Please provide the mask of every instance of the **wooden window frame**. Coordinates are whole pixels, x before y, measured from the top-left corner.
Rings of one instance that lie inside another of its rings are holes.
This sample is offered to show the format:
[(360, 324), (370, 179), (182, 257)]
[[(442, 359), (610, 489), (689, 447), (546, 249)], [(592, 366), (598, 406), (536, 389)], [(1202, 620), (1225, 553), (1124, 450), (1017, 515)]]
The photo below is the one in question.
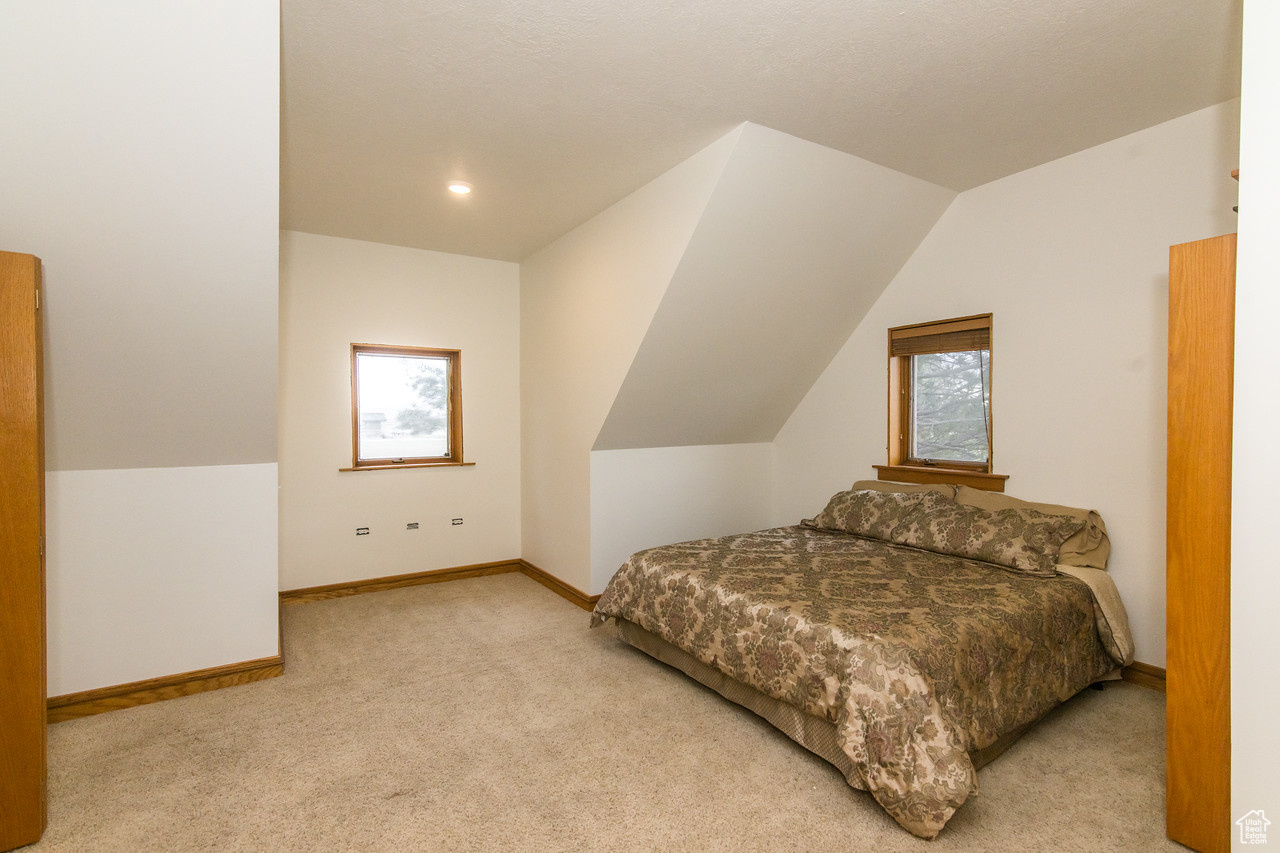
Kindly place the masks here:
[[(451, 349), (360, 343), (352, 343), (350, 349), (351, 416), (352, 440), (352, 466), (341, 471), (385, 470), (390, 469), (470, 465), (475, 463), (464, 463), (461, 373), (461, 350)], [(360, 418), (357, 358), (362, 353), (405, 357), (444, 358), (448, 363), (447, 410), (449, 454), (437, 457), (419, 457), (360, 459)]]
[(985, 490), (1003, 491), (1007, 475), (995, 474), (993, 466), (994, 396), (992, 388), (987, 388), (987, 462), (981, 463), (914, 459), (911, 455), (913, 422), (910, 395), (912, 384), (912, 355), (985, 349), (989, 352), (988, 375), (994, 377), (993, 314), (988, 313), (894, 327), (888, 329), (888, 465), (875, 465), (880, 480), (922, 483), (960, 483)]

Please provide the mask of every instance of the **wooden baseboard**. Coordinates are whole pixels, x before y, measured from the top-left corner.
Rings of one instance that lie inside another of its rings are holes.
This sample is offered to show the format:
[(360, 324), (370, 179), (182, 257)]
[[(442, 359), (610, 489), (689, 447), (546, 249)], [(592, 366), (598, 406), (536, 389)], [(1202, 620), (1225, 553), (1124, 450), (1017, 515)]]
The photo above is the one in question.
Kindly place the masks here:
[(290, 605), (418, 585), (522, 571), (522, 561), (518, 560), (501, 561), (391, 576), (281, 591), (279, 595), (282, 604)]
[(54, 723), (185, 696), (207, 691), (254, 682), (282, 675), (284, 667), (282, 654), (270, 657), (124, 684), (47, 698), (48, 722)]
[(591, 610), (600, 596), (591, 596), (564, 582), (542, 569), (521, 559), (503, 561), (442, 569), (282, 591), (279, 598), (284, 606), (398, 588), (515, 572), (521, 573), (541, 584), (582, 609)]
[[(284, 673), (282, 637), (280, 654), (266, 658), (47, 698), (48, 723), (54, 723), (276, 677)], [(283, 591), (279, 593), (281, 606), (285, 606), (411, 586), (507, 573), (520, 572), (581, 608), (591, 610), (600, 596), (590, 596), (522, 559), (509, 560)]]
[(1166, 669), (1136, 661), (1122, 670), (1122, 678), (1126, 681), (1164, 693), (1166, 692)]
[(555, 592), (567, 600), (585, 610), (592, 611), (600, 595), (591, 596), (564, 582), (542, 569), (521, 559), (520, 564), (520, 570), (527, 576)]

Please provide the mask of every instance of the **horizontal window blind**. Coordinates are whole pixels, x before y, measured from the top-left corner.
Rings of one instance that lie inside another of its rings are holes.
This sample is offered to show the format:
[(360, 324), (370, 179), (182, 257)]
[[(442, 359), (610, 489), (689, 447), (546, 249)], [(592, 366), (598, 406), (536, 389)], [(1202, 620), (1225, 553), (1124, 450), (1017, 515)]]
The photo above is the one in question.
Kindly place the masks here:
[(980, 350), (990, 350), (992, 315), (986, 314), (976, 316), (916, 325), (898, 327), (889, 329), (889, 356), (896, 357), (935, 353)]

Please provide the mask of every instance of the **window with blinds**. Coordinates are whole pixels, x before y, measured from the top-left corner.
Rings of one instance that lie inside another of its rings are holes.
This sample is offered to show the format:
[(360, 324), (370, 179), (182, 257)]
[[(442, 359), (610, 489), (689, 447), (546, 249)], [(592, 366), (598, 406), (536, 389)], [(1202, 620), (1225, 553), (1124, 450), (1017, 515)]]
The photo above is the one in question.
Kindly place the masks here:
[(987, 314), (891, 328), (888, 333), (890, 388), (890, 465), (935, 466), (984, 473), (992, 472), (991, 352), (992, 314)]

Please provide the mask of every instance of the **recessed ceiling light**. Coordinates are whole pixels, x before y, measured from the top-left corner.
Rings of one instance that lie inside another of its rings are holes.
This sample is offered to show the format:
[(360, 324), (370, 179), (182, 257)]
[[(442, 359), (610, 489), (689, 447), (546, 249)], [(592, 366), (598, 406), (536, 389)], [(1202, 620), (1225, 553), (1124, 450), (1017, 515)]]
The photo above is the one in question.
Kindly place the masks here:
[(459, 195), (464, 195), (469, 194), (472, 190), (472, 186), (468, 183), (457, 181), (453, 181), (448, 184), (448, 189), (452, 192)]

